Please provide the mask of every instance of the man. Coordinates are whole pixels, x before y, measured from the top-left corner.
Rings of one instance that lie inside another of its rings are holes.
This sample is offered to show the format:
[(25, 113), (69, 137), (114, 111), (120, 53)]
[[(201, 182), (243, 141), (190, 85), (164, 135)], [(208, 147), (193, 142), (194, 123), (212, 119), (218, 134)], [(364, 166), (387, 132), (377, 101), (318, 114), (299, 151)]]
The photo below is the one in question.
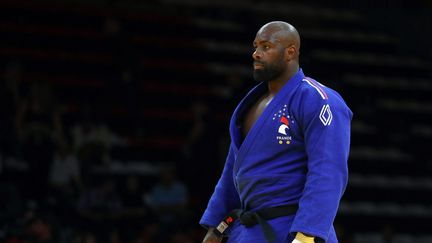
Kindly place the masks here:
[(264, 242), (337, 242), (333, 223), (341, 197), (346, 187), (348, 174), (347, 166), (350, 138), (350, 126), (352, 113), (338, 93), (305, 76), (299, 66), (300, 38), (296, 29), (286, 22), (276, 21), (265, 24), (257, 33), (253, 44), (255, 48), (253, 55), (254, 78), (260, 83), (249, 92), (234, 111), (230, 125), (231, 145), (222, 175), (200, 221), (201, 225), (209, 227), (203, 242), (208, 243), (221, 242), (223, 237), (227, 234), (229, 243)]

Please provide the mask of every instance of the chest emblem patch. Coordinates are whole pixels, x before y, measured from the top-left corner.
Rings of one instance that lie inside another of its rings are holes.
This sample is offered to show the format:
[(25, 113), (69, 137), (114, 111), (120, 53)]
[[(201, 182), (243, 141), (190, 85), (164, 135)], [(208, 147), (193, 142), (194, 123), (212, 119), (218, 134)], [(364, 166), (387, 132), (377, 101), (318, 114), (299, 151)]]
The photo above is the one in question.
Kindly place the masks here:
[(290, 135), (290, 123), (294, 123), (293, 119), (290, 122), (290, 116), (288, 113), (287, 105), (284, 105), (283, 108), (274, 114), (272, 119), (278, 121), (278, 127), (276, 139), (277, 140), (279, 144), (291, 144), (292, 138)]

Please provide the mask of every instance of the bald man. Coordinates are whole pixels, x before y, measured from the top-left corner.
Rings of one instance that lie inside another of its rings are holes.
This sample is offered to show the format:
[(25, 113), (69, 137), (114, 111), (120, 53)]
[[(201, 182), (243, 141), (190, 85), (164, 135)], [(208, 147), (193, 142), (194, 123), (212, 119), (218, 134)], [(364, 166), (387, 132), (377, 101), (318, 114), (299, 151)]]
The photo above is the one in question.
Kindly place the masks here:
[(230, 124), (231, 143), (224, 169), (199, 224), (209, 228), (203, 243), (219, 243), (226, 235), (228, 243), (273, 242), (307, 243), (314, 242), (337, 242), (333, 224), (341, 197), (346, 187), (348, 174), (347, 163), (350, 141), (350, 128), (352, 113), (342, 98), (337, 92), (306, 76), (299, 66), (300, 36), (296, 29), (286, 22), (276, 21), (265, 24), (258, 32), (253, 43), (255, 50), (252, 55), (253, 59), (253, 76), (258, 83), (239, 104), (233, 113)]

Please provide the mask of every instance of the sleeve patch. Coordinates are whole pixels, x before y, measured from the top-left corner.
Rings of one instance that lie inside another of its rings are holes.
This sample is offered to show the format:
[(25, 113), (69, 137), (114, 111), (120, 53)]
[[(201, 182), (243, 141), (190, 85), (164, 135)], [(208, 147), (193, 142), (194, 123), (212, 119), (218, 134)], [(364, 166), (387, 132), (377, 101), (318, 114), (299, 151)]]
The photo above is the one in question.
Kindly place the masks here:
[(332, 120), (332, 113), (328, 104), (324, 104), (320, 112), (319, 118), (323, 124), (325, 126), (329, 126), (331, 124)]

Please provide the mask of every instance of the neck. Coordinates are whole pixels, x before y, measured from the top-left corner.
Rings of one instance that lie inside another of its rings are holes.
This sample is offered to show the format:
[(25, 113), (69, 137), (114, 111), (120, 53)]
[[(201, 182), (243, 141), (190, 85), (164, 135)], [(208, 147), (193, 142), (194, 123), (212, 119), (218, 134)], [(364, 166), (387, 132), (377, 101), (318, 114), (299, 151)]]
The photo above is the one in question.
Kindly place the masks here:
[(295, 65), (288, 66), (288, 67), (284, 73), (275, 79), (268, 82), (268, 91), (270, 95), (275, 95), (299, 70), (299, 65), (297, 64)]

